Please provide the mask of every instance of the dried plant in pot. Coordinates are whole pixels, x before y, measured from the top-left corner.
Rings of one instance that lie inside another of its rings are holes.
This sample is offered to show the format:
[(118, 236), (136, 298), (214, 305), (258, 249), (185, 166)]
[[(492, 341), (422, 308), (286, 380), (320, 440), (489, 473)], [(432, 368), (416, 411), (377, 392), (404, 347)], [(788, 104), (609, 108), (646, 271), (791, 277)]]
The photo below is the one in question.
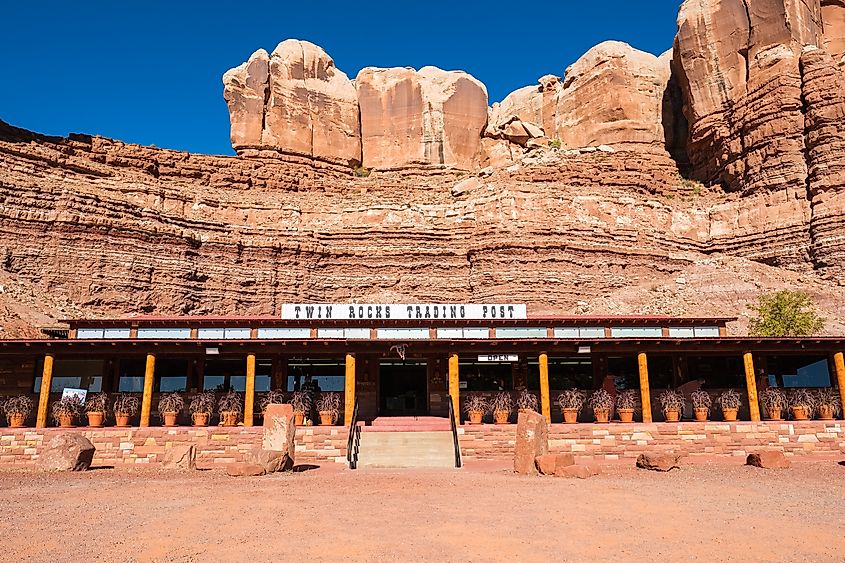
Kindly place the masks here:
[(821, 420), (832, 420), (839, 416), (842, 407), (839, 393), (830, 388), (817, 389), (813, 395), (817, 418)]
[(513, 400), (511, 394), (505, 391), (497, 394), (491, 401), (490, 408), (493, 413), (495, 424), (507, 424), (510, 416), (513, 410)]
[(339, 415), (340, 403), (341, 403), (339, 393), (333, 392), (329, 392), (327, 393), (322, 393), (316, 402), (316, 408), (320, 416), (321, 425), (331, 426), (335, 424)]
[(51, 410), (52, 417), (58, 426), (65, 428), (73, 427), (76, 419), (81, 412), (83, 406), (80, 397), (73, 395), (64, 397), (53, 403)]
[(699, 389), (690, 393), (690, 399), (693, 407), (694, 417), (697, 422), (706, 422), (709, 417), (709, 413), (713, 403), (713, 400), (711, 396), (706, 390)]
[(191, 414), (193, 426), (207, 426), (211, 415), (216, 405), (216, 397), (214, 391), (206, 391), (196, 395), (192, 399), (189, 405), (189, 410)]
[(88, 426), (95, 428), (102, 427), (109, 407), (109, 396), (106, 392), (101, 392), (88, 397), (85, 404), (85, 410), (88, 420)]
[(268, 405), (275, 404), (285, 404), (285, 393), (280, 390), (271, 390), (262, 396), (259, 402), (262, 414), (266, 411)]
[(639, 402), (639, 393), (635, 390), (628, 389), (619, 393), (616, 398), (616, 410), (622, 423), (629, 423), (633, 422), (633, 418)]
[(463, 409), (469, 418), (469, 424), (481, 424), (484, 414), (489, 411), (490, 405), (484, 396), (476, 394), (470, 394), (465, 398), (463, 408)]
[(291, 395), (291, 405), (293, 409), (295, 420), (295, 425), (300, 426), (304, 424), (306, 419), (312, 408), (312, 398), (310, 393), (306, 391), (294, 391)]
[(660, 402), (662, 411), (666, 422), (676, 422), (680, 421), (685, 405), (685, 400), (684, 395), (675, 390), (668, 389), (661, 392), (658, 396), (658, 401)]
[(788, 400), (790, 409), (793, 419), (797, 421), (802, 421), (809, 420), (813, 416), (815, 409), (815, 399), (808, 389), (794, 389), (789, 393)]
[(613, 397), (605, 389), (598, 389), (592, 393), (588, 400), (588, 405), (593, 411), (597, 423), (605, 423), (609, 422), (610, 416), (614, 403)]
[(539, 412), (539, 403), (536, 395), (525, 389), (520, 392), (516, 402), (517, 406), (519, 412), (526, 412), (528, 411)]
[(139, 398), (134, 395), (126, 393), (119, 393), (114, 400), (112, 409), (115, 415), (116, 426), (121, 427), (128, 427), (130, 424), (130, 419), (137, 414), (140, 404)]
[(787, 411), (789, 404), (786, 396), (784, 392), (777, 388), (769, 387), (760, 392), (760, 401), (763, 407), (764, 415), (768, 420), (778, 421), (783, 419), (783, 413)]
[(220, 425), (227, 427), (232, 427), (237, 426), (239, 418), (243, 411), (243, 400), (241, 394), (235, 391), (229, 391), (220, 397), (218, 401), (218, 410), (220, 417)]
[(33, 410), (34, 404), (31, 398), (25, 395), (19, 395), (5, 400), (2, 404), (3, 411), (11, 428), (20, 428), (25, 426), (27, 419)]
[(173, 392), (161, 396), (158, 405), (158, 411), (165, 427), (171, 427), (176, 426), (177, 419), (184, 407), (184, 400), (180, 393)]
[(578, 417), (586, 402), (586, 393), (577, 389), (563, 391), (558, 397), (557, 402), (562, 411), (565, 423), (570, 424), (576, 424)]
[(716, 402), (720, 407), (722, 411), (723, 419), (728, 422), (733, 422), (737, 420), (737, 413), (742, 404), (742, 396), (735, 390), (729, 389), (724, 391), (716, 398)]

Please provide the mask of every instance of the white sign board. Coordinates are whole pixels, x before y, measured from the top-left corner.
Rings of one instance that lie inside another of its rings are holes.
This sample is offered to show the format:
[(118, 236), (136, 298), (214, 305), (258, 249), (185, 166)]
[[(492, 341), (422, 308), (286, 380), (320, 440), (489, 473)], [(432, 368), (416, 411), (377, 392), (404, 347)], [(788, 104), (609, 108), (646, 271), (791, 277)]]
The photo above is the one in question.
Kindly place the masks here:
[(519, 356), (514, 354), (488, 354), (486, 355), (478, 355), (478, 362), (504, 363), (515, 363), (519, 361)]
[(525, 304), (282, 304), (282, 319), (289, 320), (461, 320), (527, 319), (527, 309)]
[(87, 390), (83, 389), (69, 388), (63, 388), (62, 397), (63, 400), (69, 397), (75, 396), (79, 398), (81, 404), (84, 404), (87, 396)]

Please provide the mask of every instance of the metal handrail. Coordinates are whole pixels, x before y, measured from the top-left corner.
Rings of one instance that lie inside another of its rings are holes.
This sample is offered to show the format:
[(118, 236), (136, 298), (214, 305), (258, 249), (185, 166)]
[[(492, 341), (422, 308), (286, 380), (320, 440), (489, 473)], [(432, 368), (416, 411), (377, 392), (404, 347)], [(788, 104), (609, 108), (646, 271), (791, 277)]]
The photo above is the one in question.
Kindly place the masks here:
[(453, 437), (454, 452), (455, 458), (455, 468), (461, 468), (462, 466), (461, 451), (457, 431), (456, 414), (454, 410), (453, 400), (451, 395), (448, 396), (449, 414), (450, 424)]
[(349, 430), (347, 445), (347, 459), (350, 469), (357, 469), (358, 439), (359, 432), (358, 427), (358, 404), (356, 400), (353, 409), (353, 414)]

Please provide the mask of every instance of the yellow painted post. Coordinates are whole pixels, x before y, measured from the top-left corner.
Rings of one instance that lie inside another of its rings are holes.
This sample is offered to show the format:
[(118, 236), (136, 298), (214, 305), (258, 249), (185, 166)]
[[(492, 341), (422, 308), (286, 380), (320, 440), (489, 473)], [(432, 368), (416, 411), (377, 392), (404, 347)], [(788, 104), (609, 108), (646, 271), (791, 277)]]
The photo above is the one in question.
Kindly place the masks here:
[(544, 353), (539, 356), (540, 390), (541, 409), (542, 415), (546, 418), (547, 422), (551, 423), (551, 414), (550, 395), (549, 382), (548, 359), (548, 355)]
[(646, 353), (640, 353), (638, 356), (639, 376), (641, 397), (643, 422), (646, 423), (652, 423), (652, 416), (648, 368), (647, 357)]
[(248, 354), (246, 361), (245, 403), (244, 408), (244, 426), (253, 426), (254, 422), (255, 377), (256, 365), (256, 358), (255, 354)]
[(761, 420), (758, 398), (753, 356), (751, 352), (744, 353), (744, 363), (746, 380), (749, 403), (751, 421), (758, 422)]
[(346, 357), (345, 374), (345, 404), (344, 411), (345, 425), (349, 426), (352, 421), (355, 401), (356, 377), (356, 360), (355, 355), (351, 353), (347, 353)]
[(449, 393), (452, 400), (452, 404), (455, 415), (455, 419), (459, 424), (461, 419), (460, 414), (460, 403), (459, 364), (459, 357), (456, 353), (449, 356), (448, 369)]
[(140, 427), (149, 427), (150, 423), (152, 397), (153, 391), (155, 363), (155, 356), (152, 354), (147, 354), (146, 358), (146, 362), (143, 392), (141, 410)]
[[(839, 352), (834, 355), (834, 360), (837, 382), (842, 405), (845, 410), (845, 357), (842, 352)], [(845, 411), (843, 411), (843, 416), (845, 419)]]
[(42, 374), (36, 423), (36, 428), (44, 428), (47, 424), (47, 418), (49, 398), (52, 382), (54, 358), (53, 354), (46, 354), (44, 360)]

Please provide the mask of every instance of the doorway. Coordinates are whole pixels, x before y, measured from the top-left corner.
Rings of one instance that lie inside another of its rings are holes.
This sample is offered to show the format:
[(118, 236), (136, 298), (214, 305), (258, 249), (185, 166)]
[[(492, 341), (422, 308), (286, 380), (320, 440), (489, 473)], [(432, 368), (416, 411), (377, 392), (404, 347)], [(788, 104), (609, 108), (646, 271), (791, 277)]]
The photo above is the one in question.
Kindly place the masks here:
[(409, 361), (382, 361), (380, 365), (379, 378), (379, 415), (384, 416), (422, 416), (428, 414), (427, 364), (424, 360), (419, 362)]

